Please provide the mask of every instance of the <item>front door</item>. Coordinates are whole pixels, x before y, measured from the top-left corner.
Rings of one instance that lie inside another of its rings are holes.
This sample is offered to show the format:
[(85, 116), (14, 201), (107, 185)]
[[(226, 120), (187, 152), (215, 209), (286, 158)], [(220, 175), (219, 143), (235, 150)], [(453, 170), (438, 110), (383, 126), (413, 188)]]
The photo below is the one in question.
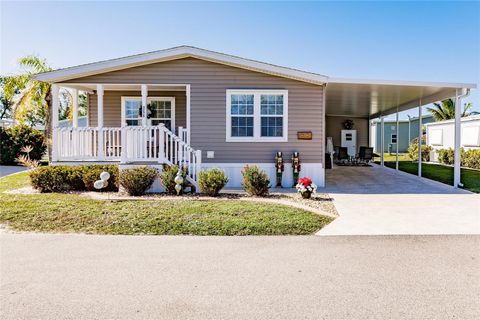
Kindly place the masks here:
[(357, 147), (357, 143), (356, 130), (342, 130), (341, 133), (341, 145), (342, 147), (346, 147), (348, 151), (347, 151), (349, 156), (354, 157), (356, 154)]

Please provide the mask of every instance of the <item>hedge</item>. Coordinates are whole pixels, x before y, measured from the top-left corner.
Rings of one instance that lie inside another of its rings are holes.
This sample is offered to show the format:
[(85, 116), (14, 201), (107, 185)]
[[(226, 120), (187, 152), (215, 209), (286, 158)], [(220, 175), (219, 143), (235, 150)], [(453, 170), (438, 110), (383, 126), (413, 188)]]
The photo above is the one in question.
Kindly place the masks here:
[(31, 160), (40, 160), (45, 152), (46, 150), (46, 146), (44, 142), (44, 136), (42, 132), (33, 128), (26, 126), (13, 126), (15, 127), (4, 128), (0, 128), (0, 163), (6, 165), (16, 164), (16, 158), (21, 155), (21, 148), (25, 146), (30, 146), (34, 149), (30, 152), (29, 156)]
[(94, 191), (93, 185), (94, 181), (98, 180), (101, 172), (106, 171), (110, 173), (110, 177), (108, 187), (101, 191), (118, 191), (118, 165), (85, 165), (75, 166), (57, 165), (55, 166), (50, 166), (40, 167), (30, 172), (29, 175), (32, 187), (41, 191), (42, 192), (55, 192), (78, 191), (83, 191), (87, 190)]
[[(461, 166), (476, 169), (480, 169), (480, 149), (472, 149), (466, 150), (463, 148), (460, 149)], [(439, 156), (438, 158), (439, 162), (445, 164), (450, 165), (454, 165), (454, 150), (451, 148), (447, 149), (439, 149), (438, 152)]]

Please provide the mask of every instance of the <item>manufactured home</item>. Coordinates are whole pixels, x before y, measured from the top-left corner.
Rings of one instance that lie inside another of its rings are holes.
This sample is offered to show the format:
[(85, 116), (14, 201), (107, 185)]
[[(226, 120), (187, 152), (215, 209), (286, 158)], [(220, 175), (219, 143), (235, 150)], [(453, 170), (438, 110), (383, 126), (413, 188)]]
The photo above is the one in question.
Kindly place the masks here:
[[(37, 75), (35, 79), (52, 83), (53, 135), (52, 164), (105, 163), (119, 163), (121, 167), (142, 164), (156, 166), (179, 164), (188, 167), (188, 179), (196, 185), (199, 170), (215, 167), (225, 170), (230, 179), (228, 187), (239, 187), (241, 183), (241, 169), (248, 164), (255, 164), (266, 170), (274, 179), (274, 158), (277, 151), (283, 152), (285, 161), (284, 186), (292, 186), (293, 179), (289, 164), (293, 152), (299, 152), (301, 164), (301, 176), (309, 176), (320, 186), (325, 186), (325, 148), (327, 137), (332, 137), (334, 144), (341, 144), (341, 133), (346, 121), (351, 120), (356, 135), (348, 135), (353, 152), (369, 144), (369, 120), (382, 115), (387, 115), (447, 98), (460, 96), (464, 91), (475, 86), (471, 84), (464, 84), (342, 79), (280, 66), (188, 46), (182, 46), (169, 49), (61, 69)], [(64, 87), (73, 94), (73, 127), (60, 127), (58, 121), (59, 89)], [(80, 91), (88, 95), (88, 127), (78, 127), (78, 95)]]

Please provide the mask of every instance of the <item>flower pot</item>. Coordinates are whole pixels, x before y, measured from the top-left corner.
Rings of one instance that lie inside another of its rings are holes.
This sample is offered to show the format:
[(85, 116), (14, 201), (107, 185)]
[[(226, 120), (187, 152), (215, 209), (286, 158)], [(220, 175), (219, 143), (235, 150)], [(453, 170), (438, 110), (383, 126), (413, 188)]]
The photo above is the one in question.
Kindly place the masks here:
[(312, 192), (308, 191), (303, 192), (301, 194), (302, 198), (306, 199), (310, 199), (311, 197)]

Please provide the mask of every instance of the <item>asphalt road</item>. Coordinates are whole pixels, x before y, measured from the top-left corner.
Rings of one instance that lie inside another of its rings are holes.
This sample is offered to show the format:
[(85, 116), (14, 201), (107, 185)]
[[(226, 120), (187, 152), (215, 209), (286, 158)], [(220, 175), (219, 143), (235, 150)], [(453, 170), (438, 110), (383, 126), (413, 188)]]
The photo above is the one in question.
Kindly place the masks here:
[(249, 319), (480, 319), (480, 236), (425, 236), (351, 237), (156, 237), (15, 234), (3, 233), (1, 237), (1, 285), (1, 319)]

